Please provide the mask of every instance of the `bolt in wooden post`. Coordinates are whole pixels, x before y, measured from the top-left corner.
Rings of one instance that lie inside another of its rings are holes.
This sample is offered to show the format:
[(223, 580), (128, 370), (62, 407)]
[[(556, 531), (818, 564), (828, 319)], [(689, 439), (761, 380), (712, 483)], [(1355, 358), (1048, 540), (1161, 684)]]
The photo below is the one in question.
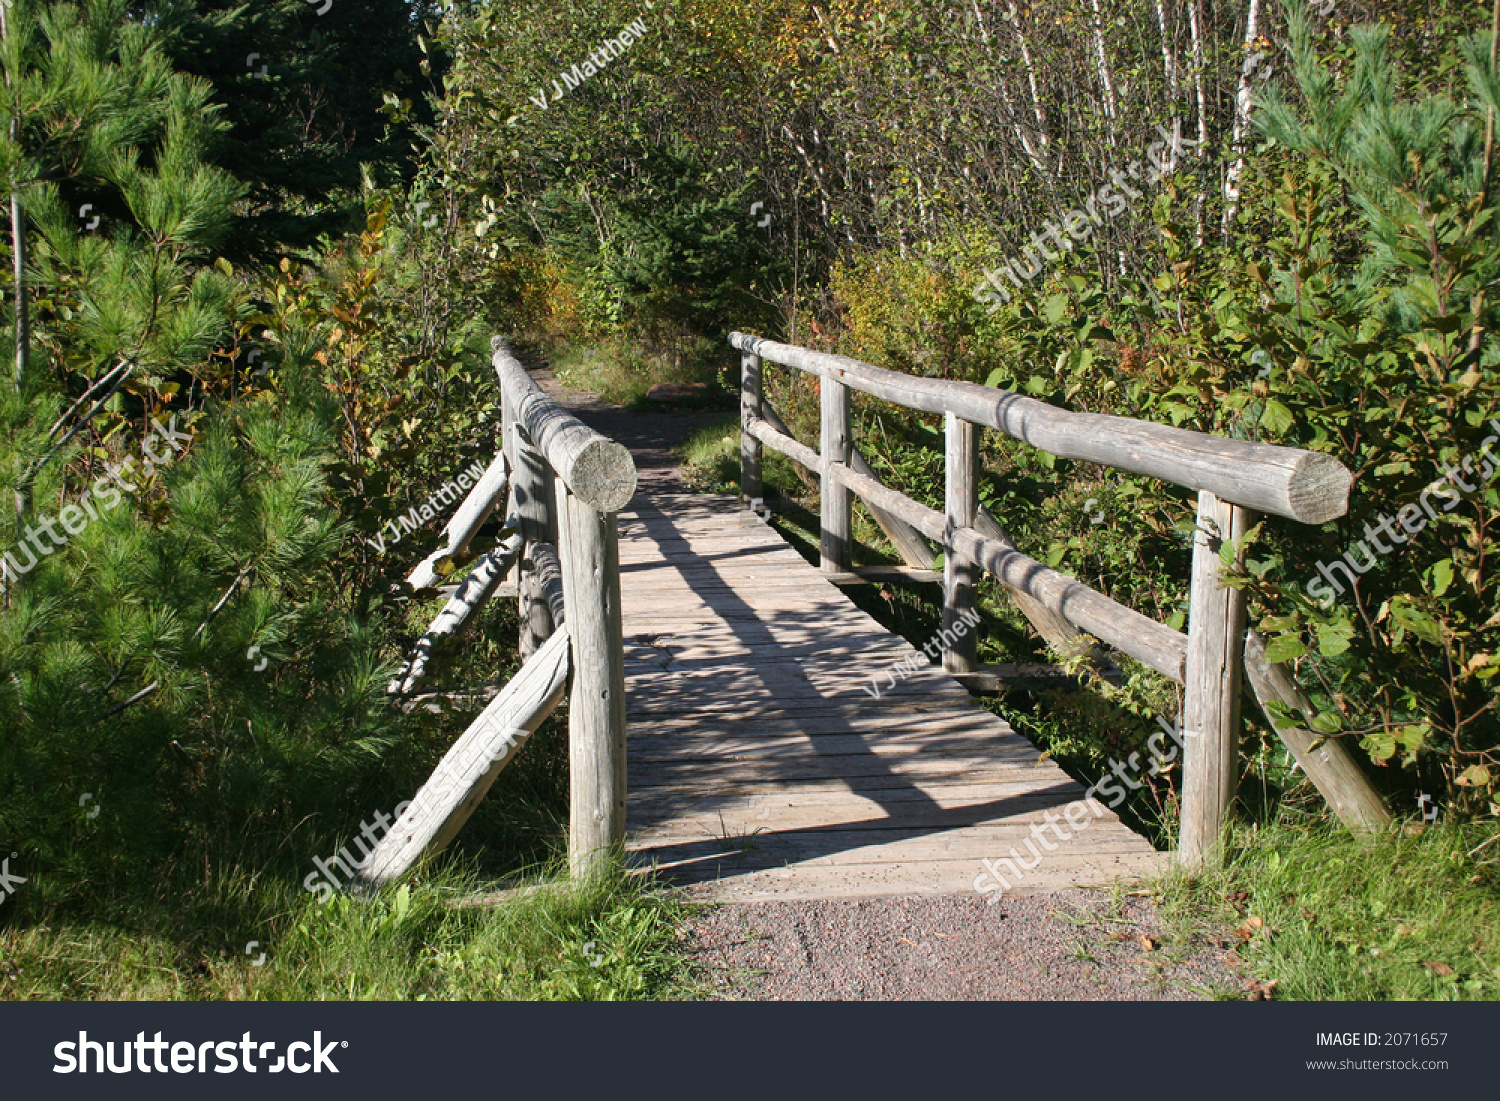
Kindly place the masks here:
[(600, 513), (570, 493), (558, 502), (565, 606), (573, 653), (573, 681), (569, 708), (570, 730), (570, 808), (569, 869), (577, 878), (623, 847), (625, 832), (626, 782), (625, 704), (619, 567), (616, 514)]
[(944, 632), (943, 665), (947, 672), (971, 672), (977, 669), (976, 585), (978, 578), (978, 564), (957, 554), (952, 546), (951, 533), (959, 527), (974, 528), (978, 511), (979, 427), (950, 413), (945, 413), (946, 469), (945, 504), (947, 537), (944, 548), (944, 602), (942, 624)]
[(741, 380), (741, 489), (743, 500), (749, 505), (763, 498), (762, 461), (762, 442), (748, 432), (752, 421), (761, 417), (763, 404), (762, 360), (758, 355), (742, 353)]
[(1183, 785), (1178, 860), (1184, 867), (1195, 870), (1218, 860), (1220, 841), (1237, 784), (1246, 603), (1243, 591), (1219, 586), (1221, 541), (1226, 539), (1241, 540), (1251, 523), (1251, 512), (1200, 490), (1192, 561), (1188, 640), (1185, 669)]
[(821, 408), (820, 456), (821, 462), (820, 512), (821, 569), (826, 573), (847, 573), (852, 567), (852, 492), (831, 473), (835, 465), (847, 466), (850, 460), (851, 410), (849, 389), (841, 383), (826, 377), (820, 380)]

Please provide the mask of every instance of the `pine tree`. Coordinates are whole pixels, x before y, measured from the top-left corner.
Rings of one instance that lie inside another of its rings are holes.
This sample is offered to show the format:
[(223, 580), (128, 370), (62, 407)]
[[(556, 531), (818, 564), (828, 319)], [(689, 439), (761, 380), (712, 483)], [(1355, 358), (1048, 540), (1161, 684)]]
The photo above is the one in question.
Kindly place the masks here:
[[(42, 7), (21, 0), (11, 9), (4, 54), (11, 110), (23, 121), (0, 154), (32, 244), (25, 277), (33, 289), (35, 366), (18, 389), (0, 386), (0, 483), (33, 499), (26, 516), (0, 522), (0, 840), (48, 871), (27, 900), (56, 900), (112, 886), (133, 894), (179, 860), (195, 870), (234, 860), (246, 830), (267, 833), (269, 815), (290, 829), (330, 790), (329, 772), (374, 762), (368, 750), (389, 734), (378, 641), (346, 613), (328, 564), (349, 534), (330, 505), (326, 471), (336, 454), (335, 409), (323, 384), (315, 337), (259, 317), (282, 350), (268, 379), (216, 367), (251, 314), (245, 287), (211, 249), (243, 188), (205, 158), (217, 127), (207, 82), (171, 70), (151, 28), (128, 19), (119, 0)], [(85, 791), (109, 811), (85, 828), (77, 800)]]

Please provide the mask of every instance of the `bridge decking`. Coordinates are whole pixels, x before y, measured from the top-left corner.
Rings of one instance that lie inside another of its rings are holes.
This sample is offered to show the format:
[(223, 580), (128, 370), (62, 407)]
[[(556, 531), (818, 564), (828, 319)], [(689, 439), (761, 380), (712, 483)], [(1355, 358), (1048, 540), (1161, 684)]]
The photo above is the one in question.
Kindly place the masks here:
[[(1014, 845), (1029, 861), (1024, 839), (1050, 808), (1062, 808), (1082, 795), (1082, 788), (1002, 721), (982, 709), (938, 667), (924, 666), (876, 700), (865, 691), (871, 679), (914, 651), (854, 605), (772, 529), (725, 496), (675, 493), (644, 487), (619, 518), (628, 720), (628, 844), (638, 861), (650, 863), (718, 897), (743, 901), (971, 892), (983, 858), (1003, 858)], [(1146, 841), (1107, 813), (1065, 841), (1049, 830), (1037, 844), (1045, 857), (1012, 891), (1029, 892), (1145, 874), (1160, 867), (1161, 856)]]

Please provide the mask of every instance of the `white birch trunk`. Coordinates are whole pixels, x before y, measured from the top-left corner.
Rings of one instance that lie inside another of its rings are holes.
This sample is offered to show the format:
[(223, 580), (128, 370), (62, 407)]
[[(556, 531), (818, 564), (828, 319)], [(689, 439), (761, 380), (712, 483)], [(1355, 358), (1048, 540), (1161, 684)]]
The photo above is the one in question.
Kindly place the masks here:
[(1104, 92), (1104, 106), (1107, 117), (1111, 120), (1116, 118), (1118, 109), (1115, 92), (1106, 54), (1103, 33), (1103, 19), (1099, 0), (1091, 0), (1094, 16), (1094, 35), (1096, 51), (1096, 70)]
[[(1208, 152), (1207, 107), (1204, 85), (1204, 70), (1205, 66), (1202, 27), (1201, 0), (1190, 0), (1189, 7), (1190, 30), (1193, 61), (1193, 78), (1197, 109), (1198, 137), (1195, 150), (1201, 164)], [(1204, 231), (1203, 214), (1206, 198), (1200, 178), (1196, 204), (1196, 243), (1200, 248), (1204, 242)]]
[(1257, 67), (1257, 55), (1254, 50), (1254, 44), (1259, 35), (1258, 26), (1262, 0), (1248, 0), (1242, 65), (1238, 85), (1232, 135), (1234, 158), (1227, 172), (1224, 185), (1226, 204), (1222, 227), (1226, 239), (1238, 211), (1239, 183), (1245, 164), (1245, 142), (1252, 110), (1251, 76)]

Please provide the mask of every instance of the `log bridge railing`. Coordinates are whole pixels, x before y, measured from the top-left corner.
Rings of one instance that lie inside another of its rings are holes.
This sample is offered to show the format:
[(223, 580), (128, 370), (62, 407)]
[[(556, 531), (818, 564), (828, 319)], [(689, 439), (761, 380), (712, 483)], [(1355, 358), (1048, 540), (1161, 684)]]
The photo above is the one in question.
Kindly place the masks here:
[[(951, 627), (973, 608), (980, 569), (997, 578), (1047, 642), (1062, 653), (1077, 652), (1092, 636), (1183, 686), (1184, 753), (1178, 860), (1191, 869), (1214, 859), (1238, 782), (1241, 692), (1248, 690), (1263, 708), (1275, 700), (1310, 718), (1312, 707), (1283, 668), (1266, 663), (1263, 640), (1247, 626), (1244, 592), (1219, 585), (1220, 549), (1226, 539), (1238, 542), (1261, 512), (1316, 525), (1345, 514), (1352, 475), (1332, 457), (1299, 449), (1248, 442), (1122, 417), (1069, 411), (1011, 392), (965, 382), (921, 378), (736, 332), (728, 340), (741, 354), (741, 492), (754, 506), (762, 502), (762, 445), (786, 455), (819, 478), (821, 567), (833, 579), (928, 574), (934, 561), (927, 538), (943, 549), (943, 627)], [(998, 431), (1060, 457), (1091, 462), (1174, 483), (1198, 492), (1187, 633), (1171, 629), (1022, 554), (998, 522), (979, 505), (980, 429)], [(927, 507), (881, 483), (852, 441), (851, 396), (853, 390), (945, 419), (946, 475), (943, 513)], [(1390, 821), (1384, 804), (1343, 745), (1302, 728), (1282, 726), (1276, 731), (1344, 823), (1355, 829), (1376, 829)], [(820, 379), (821, 433), (817, 452), (796, 440), (764, 398), (763, 371), (765, 361), (801, 370)], [(906, 568), (852, 569), (852, 497), (860, 496), (907, 564)], [(961, 679), (977, 670), (977, 632), (957, 631), (943, 653), (943, 667)]]
[(357, 870), (367, 884), (387, 884), (451, 842), (500, 773), (562, 700), (571, 674), (569, 705), (570, 808), (569, 869), (576, 876), (623, 844), (626, 789), (624, 673), (616, 515), (636, 491), (636, 470), (629, 450), (580, 423), (540, 390), (500, 337), (491, 342), (502, 398), (502, 449), (453, 512), (440, 547), (413, 570), (407, 580), (414, 590), (430, 589), (470, 558), (469, 545), (502, 501), (506, 518), (497, 547), (481, 555), (440, 612), (387, 692), (407, 698), (426, 674), (431, 658), (457, 638), (512, 571), (517, 573), (522, 667), (469, 726)]

